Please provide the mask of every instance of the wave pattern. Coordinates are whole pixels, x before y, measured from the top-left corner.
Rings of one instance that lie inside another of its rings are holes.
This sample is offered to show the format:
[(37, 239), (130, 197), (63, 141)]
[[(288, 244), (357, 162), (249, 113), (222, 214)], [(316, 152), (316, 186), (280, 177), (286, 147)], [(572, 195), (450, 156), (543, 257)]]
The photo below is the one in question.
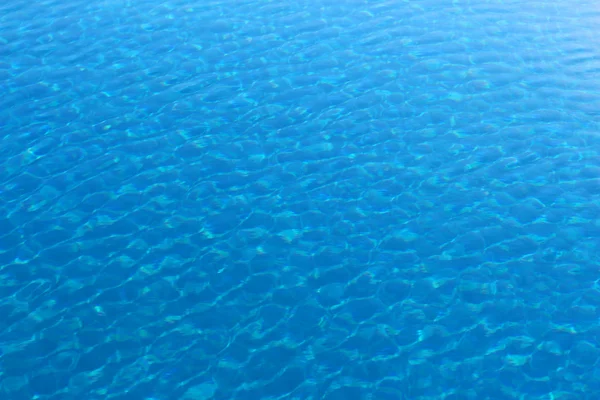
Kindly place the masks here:
[(576, 1), (565, 4), (512, 1), (225, 1), (13, 1), (0, 4), (0, 396), (7, 399), (324, 399), (597, 399), (600, 394), (600, 293), (598, 269), (600, 170), (600, 54), (596, 34), (600, 16), (594, 2)]

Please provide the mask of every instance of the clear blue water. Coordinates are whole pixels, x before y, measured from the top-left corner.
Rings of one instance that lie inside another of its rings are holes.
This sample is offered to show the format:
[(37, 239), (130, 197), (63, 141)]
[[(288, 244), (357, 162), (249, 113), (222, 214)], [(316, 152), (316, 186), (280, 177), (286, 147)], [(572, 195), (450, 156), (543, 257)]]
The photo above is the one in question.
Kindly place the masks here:
[(309, 1), (221, 0), (193, 1), (6, 0), (0, 4), (0, 399), (228, 400), (297, 399), (597, 400), (600, 396), (600, 40), (600, 8), (594, 1)]

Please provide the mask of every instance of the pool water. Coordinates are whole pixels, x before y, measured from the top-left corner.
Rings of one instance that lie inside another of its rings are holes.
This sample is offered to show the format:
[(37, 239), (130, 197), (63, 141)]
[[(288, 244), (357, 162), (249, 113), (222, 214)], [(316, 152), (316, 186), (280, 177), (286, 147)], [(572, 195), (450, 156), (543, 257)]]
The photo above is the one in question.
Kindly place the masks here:
[(217, 0), (193, 1), (7, 0), (0, 5), (0, 399), (258, 400), (291, 399), (597, 400), (600, 396), (600, 40), (600, 8), (593, 1), (547, 2), (533, 1)]

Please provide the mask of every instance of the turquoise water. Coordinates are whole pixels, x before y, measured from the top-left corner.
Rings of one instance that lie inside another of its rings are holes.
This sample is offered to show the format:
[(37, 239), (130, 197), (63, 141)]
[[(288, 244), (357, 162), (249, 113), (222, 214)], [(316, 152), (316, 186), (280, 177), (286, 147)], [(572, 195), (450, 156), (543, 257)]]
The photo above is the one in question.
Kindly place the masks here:
[(600, 8), (595, 1), (545, 2), (501, 1), (266, 1), (224, 0), (190, 1), (6, 0), (0, 4), (0, 399), (229, 400), (297, 399), (597, 400), (600, 396), (600, 135)]

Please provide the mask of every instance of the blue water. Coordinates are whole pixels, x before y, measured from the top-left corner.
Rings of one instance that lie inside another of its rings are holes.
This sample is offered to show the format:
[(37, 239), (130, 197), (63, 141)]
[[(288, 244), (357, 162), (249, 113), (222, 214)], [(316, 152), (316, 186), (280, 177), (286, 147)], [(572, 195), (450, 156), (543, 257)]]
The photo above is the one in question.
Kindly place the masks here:
[(297, 399), (597, 400), (600, 396), (600, 7), (594, 1), (541, 2), (537, 1), (213, 0), (196, 1), (4, 0), (0, 5), (0, 399), (97, 400), (252, 400)]

